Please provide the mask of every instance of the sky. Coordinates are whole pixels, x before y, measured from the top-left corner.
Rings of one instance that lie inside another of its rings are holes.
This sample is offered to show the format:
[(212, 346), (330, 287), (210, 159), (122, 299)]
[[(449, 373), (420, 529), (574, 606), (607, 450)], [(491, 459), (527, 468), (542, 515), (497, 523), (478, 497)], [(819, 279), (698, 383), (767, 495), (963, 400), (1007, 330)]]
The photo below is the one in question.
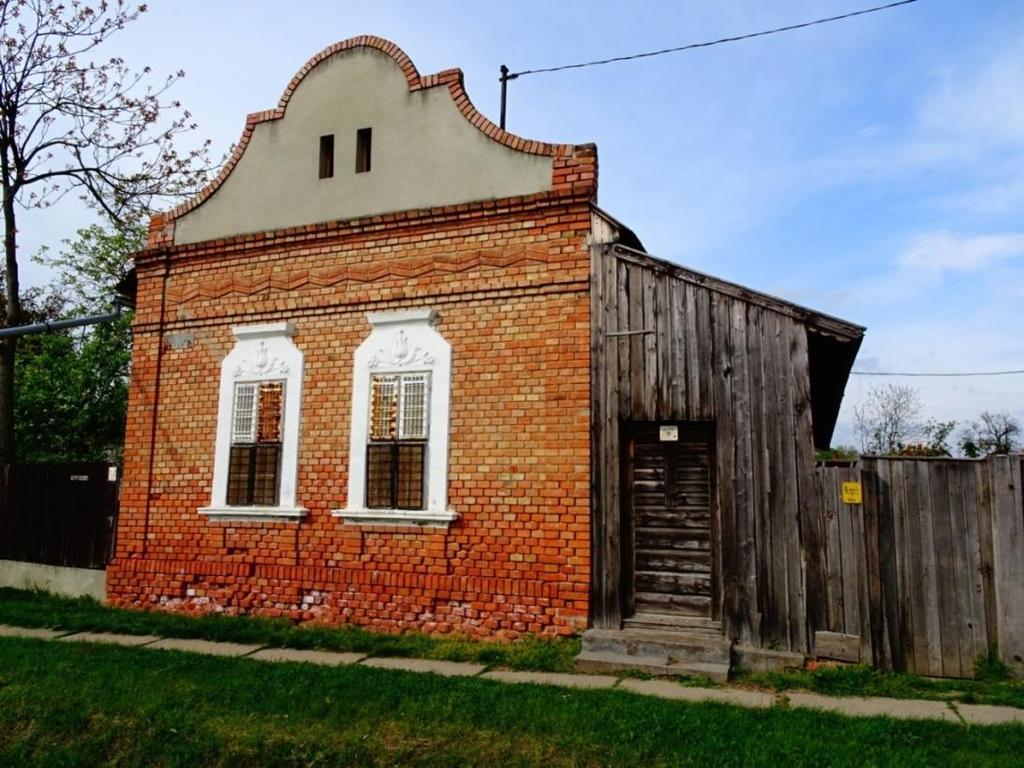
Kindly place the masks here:
[[(605, 66), (520, 77), (509, 84), (508, 130), (549, 142), (597, 143), (600, 163), (599, 205), (635, 230), (650, 253), (868, 327), (855, 369), (865, 372), (1024, 370), (1024, 0), (921, 0), (884, 12), (753, 40)], [(728, 2), (375, 2), (235, 0), (156, 0), (143, 17), (110, 41), (109, 51), (159, 74), (186, 71), (173, 93), (192, 113), (219, 157), (239, 138), (246, 114), (275, 106), (285, 85), (308, 58), (333, 42), (360, 34), (379, 34), (403, 48), (423, 75), (459, 66), (475, 107), (497, 122), (499, 64), (517, 71), (666, 48), (790, 24), (879, 4), (880, 0), (732, 0)], [(967, 423), (985, 410), (1009, 412), (1024, 422), (1024, 376), (961, 378), (887, 378), (852, 376), (833, 443), (853, 443), (853, 410), (875, 384), (898, 383), (918, 387), (925, 417)], [(27, 284), (45, 284), (50, 275), (26, 258), (42, 246), (56, 247), (93, 219), (72, 197), (58, 206), (20, 218), (20, 250)]]

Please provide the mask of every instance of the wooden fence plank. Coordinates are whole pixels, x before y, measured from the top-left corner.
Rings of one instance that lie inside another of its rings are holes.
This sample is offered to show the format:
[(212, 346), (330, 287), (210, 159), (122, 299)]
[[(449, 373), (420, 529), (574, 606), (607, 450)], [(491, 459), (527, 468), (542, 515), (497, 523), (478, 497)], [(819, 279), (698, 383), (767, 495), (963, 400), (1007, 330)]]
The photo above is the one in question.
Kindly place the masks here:
[(964, 465), (950, 464), (948, 478), (948, 498), (951, 545), (952, 549), (952, 570), (955, 580), (956, 592), (954, 598), (957, 620), (956, 629), (960, 663), (960, 676), (967, 677), (973, 674), (973, 662), (977, 655), (974, 627), (977, 621), (972, 600), (977, 585), (976, 572), (970, 557), (969, 536), (966, 519), (975, 513), (966, 500), (965, 488), (973, 476)]
[[(842, 606), (843, 610), (842, 623), (844, 633), (854, 634), (859, 632), (859, 624), (856, 567), (858, 552), (854, 535), (853, 517), (856, 511), (853, 505), (842, 503), (841, 499), (837, 505), (837, 512), (840, 523), (841, 561), (841, 582), (843, 590)], [(837, 473), (837, 480), (840, 484), (850, 477), (845, 473)]]
[(1000, 656), (1018, 676), (1024, 675), (1024, 565), (1024, 505), (1021, 501), (1021, 464), (1019, 460), (1006, 456), (994, 456), (989, 459), (993, 474), (993, 565), (998, 634), (998, 644)]
[(994, 497), (992, 484), (993, 478), (991, 462), (979, 463), (975, 465), (978, 491), (978, 508), (979, 546), (980, 568), (982, 576), (984, 612), (987, 644), (986, 648), (995, 646), (998, 642), (998, 624), (995, 591), (993, 559), (994, 548), (993, 537), (993, 515)]
[(883, 468), (888, 482), (888, 491), (880, 496), (879, 519), (879, 558), (882, 570), (883, 610), (888, 648), (893, 668), (900, 671), (909, 669), (910, 662), (907, 649), (910, 644), (908, 638), (909, 626), (900, 589), (900, 574), (904, 563), (900, 546), (901, 522), (897, 519), (895, 492), (903, 492), (894, 486), (892, 466), (879, 462), (879, 473), (881, 477)]
[[(1019, 675), (1024, 675), (1024, 552), (1024, 461), (1016, 457), (993, 457), (987, 460), (867, 458), (857, 468), (817, 467), (813, 484), (819, 534), (816, 554), (824, 575), (824, 588), (819, 598), (807, 592), (808, 617), (817, 605), (821, 617), (808, 623), (817, 636), (843, 635), (845, 643), (860, 638), (859, 657), (874, 664), (933, 676), (972, 677), (975, 660), (997, 641), (1002, 659)], [(841, 482), (859, 479), (863, 489), (863, 505), (847, 505), (838, 501)]]
[(831, 468), (822, 468), (816, 474), (816, 484), (820, 508), (824, 523), (824, 534), (823, 538), (825, 554), (823, 559), (825, 571), (827, 631), (843, 633), (846, 629), (843, 619), (843, 597), (845, 586), (842, 580), (842, 547), (840, 539), (840, 525), (836, 484), (836, 472)]
[(937, 593), (936, 608), (939, 624), (939, 651), (941, 655), (941, 675), (949, 677), (961, 677), (961, 661), (959, 637), (958, 590), (957, 581), (963, 577), (957, 573), (951, 527), (951, 505), (949, 483), (949, 466), (944, 462), (919, 462), (925, 473), (929, 476), (930, 488), (930, 498), (925, 512), (931, 521), (933, 540), (933, 564)]
[(955, 529), (954, 536), (959, 541), (964, 582), (962, 616), (966, 618), (967, 627), (970, 631), (970, 642), (972, 665), (969, 671), (973, 674), (973, 661), (985, 652), (988, 646), (984, 602), (984, 576), (980, 550), (981, 544), (979, 530), (980, 507), (976, 465), (966, 464), (959, 468), (959, 501), (960, 507), (959, 528)]
[(862, 504), (851, 505), (851, 513), (853, 548), (853, 567), (851, 571), (851, 582), (848, 593), (848, 599), (856, 604), (856, 622), (849, 632), (860, 637), (860, 659), (865, 662), (870, 662), (874, 654), (870, 621), (868, 574), (868, 544), (865, 523), (865, 507), (863, 501), (863, 482), (862, 473), (855, 469), (847, 469), (844, 474), (847, 481), (860, 483), (862, 490)]
[(931, 492), (931, 473), (927, 462), (919, 461), (908, 464), (916, 471), (910, 476), (915, 484), (915, 518), (920, 528), (920, 547), (919, 576), (922, 587), (927, 667), (920, 673), (939, 677), (943, 674), (938, 581), (935, 552), (934, 522), (931, 510), (932, 499)]

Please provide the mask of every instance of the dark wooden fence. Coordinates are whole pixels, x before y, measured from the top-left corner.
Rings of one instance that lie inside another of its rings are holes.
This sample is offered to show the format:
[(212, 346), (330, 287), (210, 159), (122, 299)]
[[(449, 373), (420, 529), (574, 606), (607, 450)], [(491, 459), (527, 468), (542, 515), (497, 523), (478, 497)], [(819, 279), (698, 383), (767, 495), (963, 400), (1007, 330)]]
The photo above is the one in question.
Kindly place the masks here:
[[(829, 466), (817, 468), (816, 485), (822, 517), (821, 556), (825, 572), (822, 614), (825, 624), (814, 633), (814, 652), (821, 656), (853, 660), (926, 675), (953, 677), (973, 677), (975, 661), (993, 646), (1018, 675), (1024, 673), (1024, 500), (1021, 489), (1022, 457), (998, 456), (983, 460), (870, 458), (854, 466)], [(859, 483), (863, 493), (861, 504), (842, 502), (842, 483)]]
[(67, 464), (6, 465), (0, 468), (0, 559), (87, 568), (103, 568), (111, 557), (118, 505), (117, 468), (111, 480), (111, 465), (99, 463)]

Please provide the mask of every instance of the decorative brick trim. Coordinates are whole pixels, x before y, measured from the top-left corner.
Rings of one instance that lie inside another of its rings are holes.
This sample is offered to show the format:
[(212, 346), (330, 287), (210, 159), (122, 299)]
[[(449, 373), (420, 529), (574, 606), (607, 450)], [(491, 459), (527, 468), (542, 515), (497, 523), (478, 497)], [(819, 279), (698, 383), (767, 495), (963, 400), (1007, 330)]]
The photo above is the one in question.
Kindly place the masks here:
[(168, 286), (167, 299), (170, 304), (181, 304), (198, 298), (217, 299), (233, 294), (252, 295), (269, 290), (293, 291), (310, 285), (318, 287), (331, 287), (346, 282), (370, 283), (389, 278), (407, 279), (435, 272), (454, 273), (480, 268), (505, 268), (522, 263), (548, 263), (550, 255), (549, 246), (543, 245), (496, 249), (485, 249), (461, 254), (433, 257), (411, 257), (373, 265), (308, 270), (270, 271), (251, 279), (239, 277), (229, 277), (182, 289)]
[(382, 52), (393, 59), (405, 76), (410, 92), (446, 85), (452, 99), (464, 117), (489, 138), (505, 146), (524, 153), (555, 157), (553, 177), (555, 191), (561, 193), (593, 193), (596, 188), (596, 149), (594, 145), (553, 144), (526, 139), (501, 129), (475, 108), (465, 90), (462, 71), (456, 67), (422, 77), (410, 58), (395, 44), (381, 37), (362, 35), (332, 44), (310, 58), (296, 74), (284, 90), (276, 108), (252, 113), (247, 116), (244, 129), (231, 154), (214, 179), (193, 198), (164, 213), (152, 216), (149, 231), (149, 248), (173, 244), (175, 220), (196, 208), (212, 196), (226, 180), (241, 159), (257, 124), (281, 119), (295, 90), (310, 71), (334, 55), (358, 48), (369, 48)]

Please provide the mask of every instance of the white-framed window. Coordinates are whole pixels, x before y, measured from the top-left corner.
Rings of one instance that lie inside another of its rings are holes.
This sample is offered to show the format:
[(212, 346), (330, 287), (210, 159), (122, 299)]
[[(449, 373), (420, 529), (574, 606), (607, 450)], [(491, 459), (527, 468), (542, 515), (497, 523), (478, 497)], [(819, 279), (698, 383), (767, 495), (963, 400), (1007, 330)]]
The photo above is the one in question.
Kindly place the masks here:
[(347, 508), (333, 512), (348, 522), (447, 525), (458, 517), (447, 505), (447, 483), (451, 365), (451, 345), (434, 329), (435, 312), (431, 310), (405, 311), (367, 314), (373, 330), (354, 355), (348, 496)]
[(302, 352), (292, 343), (293, 325), (289, 322), (233, 327), (236, 345), (221, 363), (217, 429), (214, 459), (214, 477), (210, 505), (198, 510), (207, 516), (225, 518), (276, 517), (298, 518), (307, 512), (296, 503), (296, 491), (302, 384), (304, 362)]
[(278, 506), (283, 437), (285, 381), (272, 381), (235, 383), (234, 389), (231, 444), (226, 502), (230, 506), (254, 506), (273, 507)]
[(404, 373), (370, 374), (370, 425), (366, 451), (366, 508), (371, 509), (422, 510), (426, 507), (426, 452), (429, 444), (428, 415), (430, 373), (426, 372)]

